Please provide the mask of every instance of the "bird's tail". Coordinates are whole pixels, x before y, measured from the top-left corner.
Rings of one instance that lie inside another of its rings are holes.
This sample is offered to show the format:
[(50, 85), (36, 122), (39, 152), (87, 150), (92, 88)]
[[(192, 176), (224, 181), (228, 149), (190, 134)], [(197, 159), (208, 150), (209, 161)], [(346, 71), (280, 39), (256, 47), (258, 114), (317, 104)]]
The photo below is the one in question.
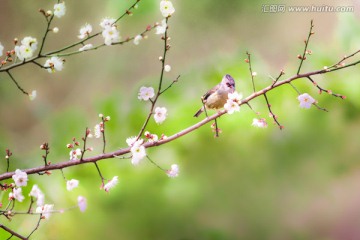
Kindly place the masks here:
[(194, 117), (198, 117), (204, 110), (204, 107), (201, 108), (195, 113)]

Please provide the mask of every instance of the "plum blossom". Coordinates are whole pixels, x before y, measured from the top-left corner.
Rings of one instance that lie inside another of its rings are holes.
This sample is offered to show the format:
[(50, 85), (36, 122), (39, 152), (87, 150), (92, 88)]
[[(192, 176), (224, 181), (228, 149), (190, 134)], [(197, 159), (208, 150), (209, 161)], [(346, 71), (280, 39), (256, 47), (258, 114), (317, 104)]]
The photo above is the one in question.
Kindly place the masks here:
[[(137, 137), (135, 136), (131, 136), (133, 137), (130, 137), (126, 139), (126, 144), (127, 142), (128, 146), (133, 146), (133, 144), (137, 141)], [(142, 141), (140, 138), (139, 141)]]
[(38, 42), (37, 42), (36, 38), (35, 38), (28, 36), (29, 37), (25, 37), (21, 42), (21, 45), (19, 46), (15, 46), (15, 48), (14, 48), (17, 58), (21, 61), (32, 57), (34, 52), (36, 51)]
[(144, 38), (143, 37), (142, 35), (137, 35), (134, 39), (133, 41), (135, 45), (139, 45), (140, 41)]
[(16, 170), (14, 175), (12, 175), (13, 181), (14, 179), (15, 184), (17, 187), (26, 186), (27, 184), (28, 178), (27, 173), (22, 171), (18, 169)]
[(80, 180), (72, 179), (70, 180), (68, 180), (66, 184), (67, 186), (67, 190), (70, 191), (77, 187), (78, 187), (79, 181)]
[(146, 138), (147, 138), (149, 142), (154, 142), (158, 141), (158, 136), (155, 134), (151, 134), (150, 132), (146, 131), (144, 134)]
[(81, 212), (84, 212), (86, 210), (87, 206), (87, 200), (86, 198), (82, 196), (78, 196), (78, 206)]
[(134, 165), (138, 165), (142, 159), (146, 156), (146, 151), (144, 146), (142, 145), (143, 141), (142, 139), (133, 143), (133, 145), (130, 150), (131, 150), (132, 156), (131, 164), (132, 163)]
[(78, 51), (85, 51), (90, 49), (93, 48), (93, 44), (87, 44), (82, 47), (78, 49), (80, 50)]
[(254, 118), (252, 123), (252, 127), (253, 126), (260, 128), (266, 128), (267, 126), (267, 124), (266, 119), (262, 118), (260, 119)]
[(155, 110), (154, 118), (156, 123), (160, 124), (164, 122), (167, 116), (167, 109), (164, 107), (156, 107)]
[(242, 95), (242, 94), (235, 91), (236, 92), (230, 93), (228, 95), (228, 99), (230, 99), (237, 103), (240, 103), (243, 96)]
[(45, 205), (37, 207), (36, 209), (36, 213), (41, 213), (42, 215), (45, 219), (49, 219), (51, 214), (53, 210), (54, 205), (52, 204), (45, 204)]
[(166, 19), (164, 19), (160, 22), (162, 23), (156, 26), (156, 30), (155, 34), (159, 34), (157, 35), (164, 34), (166, 32), (167, 26)]
[(81, 33), (78, 36), (79, 39), (83, 39), (89, 36), (92, 31), (92, 26), (90, 24), (86, 24), (82, 27), (81, 27), (79, 32)]
[(172, 164), (171, 167), (171, 169), (166, 171), (167, 175), (171, 178), (174, 178), (178, 176), (179, 172), (179, 168), (177, 164)]
[(61, 71), (63, 69), (63, 65), (64, 61), (61, 58), (57, 57), (52, 57), (46, 61), (44, 65), (45, 69), (46, 67), (49, 73), (53, 73), (57, 71)]
[(77, 150), (72, 149), (69, 154), (70, 154), (70, 160), (76, 161), (74, 160), (79, 160), (78, 156), (79, 157), (80, 157), (82, 153), (81, 149), (79, 148), (75, 149)]
[(17, 201), (22, 202), (24, 200), (24, 196), (22, 194), (22, 190), (19, 186), (19, 188), (13, 188), (12, 192), (9, 193), (9, 199), (16, 199)]
[(229, 114), (233, 114), (236, 110), (236, 112), (240, 111), (240, 105), (239, 107), (238, 103), (231, 99), (228, 99), (224, 106), (224, 108), (227, 112)]
[(164, 68), (165, 73), (166, 72), (170, 72), (171, 70), (171, 66), (169, 65), (165, 65)]
[(37, 96), (37, 92), (38, 91), (34, 90), (28, 95), (30, 100), (33, 101)]
[(37, 206), (41, 206), (44, 205), (44, 200), (45, 196), (37, 185), (35, 185), (37, 184), (33, 185), (31, 192), (30, 191), (29, 196), (35, 197), (37, 200)]
[(139, 91), (138, 95), (138, 99), (141, 100), (147, 101), (155, 95), (154, 90), (152, 87), (148, 87), (142, 86)]
[(118, 176), (114, 176), (106, 185), (105, 183), (104, 190), (107, 192), (109, 192), (110, 189), (114, 187), (118, 184)]
[(167, 0), (162, 0), (160, 3), (160, 10), (163, 16), (164, 17), (168, 17), (172, 15), (175, 11), (175, 7), (174, 9), (172, 2)]
[(317, 101), (308, 94), (309, 93), (305, 93), (300, 95), (299, 94), (298, 99), (300, 103), (300, 107), (303, 108), (309, 109), (310, 108), (312, 104), (316, 102)]
[(66, 2), (62, 2), (62, 3), (55, 4), (54, 7), (54, 15), (59, 18), (60, 18), (65, 15), (66, 10), (65, 3)]

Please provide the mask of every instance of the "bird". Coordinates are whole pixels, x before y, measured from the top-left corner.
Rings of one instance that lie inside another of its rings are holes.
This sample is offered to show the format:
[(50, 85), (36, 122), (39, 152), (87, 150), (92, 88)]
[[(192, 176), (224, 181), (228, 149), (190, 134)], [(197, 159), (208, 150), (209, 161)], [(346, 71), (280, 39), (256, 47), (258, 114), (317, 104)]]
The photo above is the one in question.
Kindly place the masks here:
[(195, 114), (194, 117), (198, 117), (201, 113), (205, 111), (205, 107), (207, 109), (218, 109), (222, 108), (227, 101), (229, 92), (230, 93), (234, 93), (235, 89), (235, 82), (233, 78), (228, 74), (226, 74), (222, 79), (222, 81), (211, 89), (201, 97), (201, 98), (203, 105)]

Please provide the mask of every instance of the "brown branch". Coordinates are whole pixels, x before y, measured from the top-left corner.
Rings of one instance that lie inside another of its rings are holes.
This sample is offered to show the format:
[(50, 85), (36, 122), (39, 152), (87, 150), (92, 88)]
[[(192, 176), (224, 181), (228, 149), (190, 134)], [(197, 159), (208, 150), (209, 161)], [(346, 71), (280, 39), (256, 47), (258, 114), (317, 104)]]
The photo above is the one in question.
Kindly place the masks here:
[(333, 93), (331, 90), (325, 89), (321, 87), (309, 76), (310, 77), (307, 77), (309, 80), (310, 81), (314, 84), (313, 85), (319, 89), (319, 94), (322, 94), (320, 93), (325, 92), (332, 95), (332, 96), (342, 98), (340, 99), (345, 99), (346, 97), (344, 95), (338, 94)]
[(270, 116), (272, 117), (274, 121), (278, 126), (281, 131), (284, 128), (279, 122), (277, 119), (277, 117), (273, 112), (271, 108), (271, 105), (267, 97), (266, 93), (263, 94), (263, 95), (266, 101)]
[(309, 33), (307, 39), (306, 41), (305, 39), (305, 45), (304, 50), (302, 56), (299, 56), (300, 60), (301, 60), (298, 68), (297, 75), (299, 75), (303, 62), (306, 58), (307, 49), (310, 38), (314, 33), (312, 30), (314, 26), (313, 24), (313, 20), (311, 20), (310, 28)]
[[(40, 172), (52, 170), (58, 170), (69, 167), (77, 165), (89, 163), (93, 163), (101, 160), (113, 158), (116, 156), (121, 156), (130, 152), (130, 147), (129, 147), (91, 157), (80, 160), (70, 161), (66, 160), (60, 163), (26, 169), (22, 170), (29, 174), (36, 174)], [(360, 63), (360, 61), (356, 61), (348, 65), (337, 68), (329, 71), (324, 69), (310, 72), (302, 74), (295, 75), (289, 78), (278, 82), (274, 85), (270, 85), (261, 90), (254, 93), (242, 100), (239, 105), (247, 104), (252, 100), (260, 96), (265, 94), (270, 91), (285, 84), (288, 84), (295, 80), (303, 78), (307, 78), (310, 76), (325, 74), (330, 72), (339, 70), (347, 67), (356, 65)], [(159, 146), (175, 140), (181, 137), (190, 133), (204, 125), (225, 114), (227, 110), (222, 110), (185, 129), (165, 139), (155, 142), (148, 142), (143, 145), (145, 148), (149, 148)], [(14, 172), (8, 172), (0, 175), (0, 181), (11, 178)]]
[(10, 78), (15, 84), (17, 87), (23, 94), (28, 95), (30, 94), (22, 88), (15, 79), (12, 75), (8, 69), (7, 71), (6, 71)]
[(248, 57), (245, 61), (247, 64), (248, 62), (249, 68), (249, 69), (251, 77), (253, 89), (253, 93), (254, 92), (256, 91), (255, 86), (254, 77), (252, 69), (251, 60), (251, 54), (248, 52), (246, 52), (246, 53)]
[[(163, 79), (164, 73), (165, 63), (167, 52), (169, 51), (170, 47), (170, 45), (168, 45), (168, 39), (169, 41), (168, 34), (168, 29), (166, 29), (164, 36), (162, 39), (164, 40), (164, 46), (163, 55), (160, 59), (162, 65), (161, 66), (161, 70), (158, 88), (157, 92), (154, 99), (154, 100), (149, 99), (151, 100), (151, 105), (148, 116), (146, 118), (144, 123), (137, 136), (137, 139), (139, 139), (144, 132), (147, 125), (153, 113), (155, 105), (160, 95), (163, 93), (162, 88)], [(168, 22), (169, 17), (166, 18), (166, 19), (166, 25)], [(171, 87), (172, 83), (170, 86)]]
[(7, 227), (2, 224), (0, 224), (0, 228), (1, 228), (10, 233), (12, 235), (10, 236), (15, 236), (19, 238), (20, 239), (27, 240), (28, 238), (23, 236), (19, 234)]
[(39, 219), (36, 226), (35, 227), (32, 231), (27, 237), (28, 240), (32, 234), (39, 228), (41, 220), (42, 220), (42, 216), (40, 213)]

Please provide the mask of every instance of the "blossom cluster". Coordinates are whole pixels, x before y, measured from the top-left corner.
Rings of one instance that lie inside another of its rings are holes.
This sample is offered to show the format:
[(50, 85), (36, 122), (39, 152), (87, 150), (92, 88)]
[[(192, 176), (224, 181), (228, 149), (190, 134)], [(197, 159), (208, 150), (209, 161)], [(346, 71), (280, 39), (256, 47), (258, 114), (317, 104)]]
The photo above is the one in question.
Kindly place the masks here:
[(21, 40), (21, 44), (14, 47), (16, 48), (14, 48), (17, 58), (21, 61), (23, 61), (32, 57), (34, 53), (37, 49), (37, 45), (38, 45), (37, 39), (30, 36), (28, 36)]
[(228, 96), (227, 102), (225, 103), (224, 108), (227, 112), (229, 114), (234, 114), (232, 113), (240, 111), (240, 107), (239, 105), (241, 102), (242, 95), (235, 91), (234, 93), (229, 93)]
[[(28, 176), (26, 172), (17, 169), (12, 177), (14, 184), (11, 184), (12, 190), (9, 194), (9, 200), (16, 200), (22, 202), (25, 198), (22, 192), (22, 187), (27, 186), (28, 180)], [(45, 196), (38, 186), (38, 185), (34, 184), (29, 194), (30, 198), (35, 198), (37, 207), (35, 212), (41, 214), (43, 218), (48, 219), (53, 211), (54, 204), (45, 204)], [(78, 206), (81, 211), (85, 211), (86, 207), (86, 198), (79, 196), (78, 199)], [(77, 187), (80, 181), (77, 180), (73, 179), (67, 182), (67, 188), (69, 191)]]

